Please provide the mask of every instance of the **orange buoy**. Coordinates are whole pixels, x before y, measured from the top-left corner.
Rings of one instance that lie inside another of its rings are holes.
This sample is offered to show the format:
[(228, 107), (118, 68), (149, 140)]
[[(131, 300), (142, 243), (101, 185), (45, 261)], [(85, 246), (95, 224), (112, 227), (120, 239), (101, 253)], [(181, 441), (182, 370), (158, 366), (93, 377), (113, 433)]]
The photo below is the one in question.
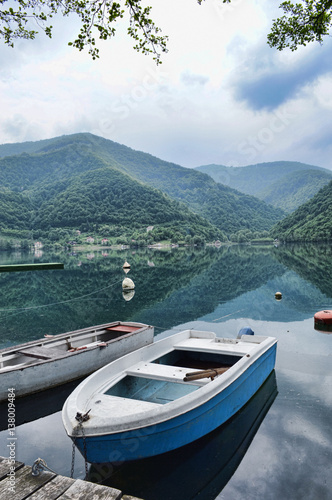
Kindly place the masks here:
[(332, 310), (325, 310), (315, 313), (314, 318), (314, 328), (317, 330), (323, 331), (332, 332)]

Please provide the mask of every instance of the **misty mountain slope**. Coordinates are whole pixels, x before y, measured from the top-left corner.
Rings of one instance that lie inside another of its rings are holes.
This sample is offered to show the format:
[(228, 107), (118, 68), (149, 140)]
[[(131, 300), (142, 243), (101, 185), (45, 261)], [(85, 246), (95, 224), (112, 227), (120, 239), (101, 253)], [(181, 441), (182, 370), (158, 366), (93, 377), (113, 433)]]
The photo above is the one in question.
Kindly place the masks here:
[(330, 183), (323, 188), (310, 200), (277, 224), (271, 231), (274, 236), (282, 240), (291, 241), (323, 241), (332, 239), (332, 180)]
[(276, 207), (279, 207), (289, 212), (296, 209), (299, 206), (307, 201), (332, 179), (332, 171), (324, 168), (309, 165), (298, 162), (291, 162), (281, 161), (279, 162), (264, 163), (242, 167), (228, 167), (221, 165), (207, 165), (199, 167), (196, 170), (206, 173), (212, 177), (215, 181), (233, 188), (247, 194), (253, 195)]
[(301, 171), (296, 171), (286, 175), (278, 181), (274, 182), (270, 187), (261, 192), (259, 197), (263, 199), (266, 202), (276, 207), (280, 207), (289, 212), (296, 210), (299, 206), (307, 202), (322, 188), (331, 181), (332, 175), (320, 170), (305, 170)]

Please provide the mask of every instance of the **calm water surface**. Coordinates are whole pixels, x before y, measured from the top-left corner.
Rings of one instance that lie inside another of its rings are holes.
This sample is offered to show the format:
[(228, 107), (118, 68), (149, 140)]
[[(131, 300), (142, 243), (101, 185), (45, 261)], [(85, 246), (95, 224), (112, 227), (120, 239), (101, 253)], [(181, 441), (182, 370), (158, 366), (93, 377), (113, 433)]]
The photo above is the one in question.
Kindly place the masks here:
[[(282, 246), (278, 248), (237, 247), (199, 250), (128, 251), (111, 251), (36, 256), (30, 255), (0, 254), (0, 264), (20, 262), (64, 262), (65, 270), (9, 273), (0, 273), (0, 348), (39, 338), (46, 333), (54, 334), (117, 320), (140, 321), (154, 325), (157, 339), (190, 327), (215, 331), (217, 335), (235, 338), (241, 326), (250, 326), (257, 335), (270, 335), (278, 338), (277, 358), (275, 371), (256, 395), (233, 419), (213, 433), (186, 447), (154, 459), (127, 464), (106, 464), (89, 468), (89, 479), (122, 489), (126, 493), (149, 500), (230, 499), (332, 499), (331, 362), (332, 335), (314, 330), (313, 314), (319, 310), (332, 309), (332, 252), (329, 246)], [(30, 465), (40, 456), (52, 469), (63, 475), (71, 475), (72, 445), (62, 426), (61, 408), (66, 396), (74, 389), (72, 384), (57, 391), (46, 392), (17, 401), (16, 458)], [(7, 406), (0, 405), (0, 455), (8, 456)], [(136, 283), (135, 295), (123, 297), (121, 284), (125, 275), (121, 267), (126, 259), (132, 265), (128, 276)], [(84, 478), (85, 471), (83, 458), (76, 452), (74, 477)], [(275, 300), (276, 291), (282, 292), (282, 301)]]

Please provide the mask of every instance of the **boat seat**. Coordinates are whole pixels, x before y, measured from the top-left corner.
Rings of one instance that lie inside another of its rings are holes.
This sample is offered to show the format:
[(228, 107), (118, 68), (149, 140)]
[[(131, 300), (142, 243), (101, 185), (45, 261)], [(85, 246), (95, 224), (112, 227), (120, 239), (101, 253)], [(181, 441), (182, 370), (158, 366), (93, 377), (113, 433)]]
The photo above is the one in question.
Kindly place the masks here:
[(50, 347), (50, 348), (38, 346), (35, 346), (28, 348), (17, 351), (19, 353), (26, 356), (38, 359), (47, 360), (62, 357), (67, 355), (68, 353), (62, 349), (58, 349), (54, 347)]
[(191, 338), (183, 341), (179, 342), (175, 345), (175, 349), (177, 350), (196, 351), (213, 353), (224, 354), (234, 356), (244, 356), (251, 351), (255, 349), (255, 345), (249, 345), (249, 339), (247, 345), (240, 341), (234, 342), (223, 342), (223, 339), (219, 339), (213, 340), (208, 344), (202, 339)]
[(114, 325), (116, 326), (108, 327), (104, 330), (112, 332), (130, 333), (138, 330), (142, 328), (142, 327), (133, 326), (125, 325)]
[[(197, 371), (197, 369), (193, 369), (184, 367), (180, 367), (168, 365), (163, 365), (156, 363), (140, 362), (129, 370), (126, 371), (127, 375), (149, 378), (159, 380), (163, 380), (171, 382), (176, 382), (181, 383), (188, 384), (188, 382), (184, 382), (183, 379), (187, 373)], [(196, 385), (202, 386), (210, 382), (210, 379), (204, 379), (196, 380), (189, 383)]]

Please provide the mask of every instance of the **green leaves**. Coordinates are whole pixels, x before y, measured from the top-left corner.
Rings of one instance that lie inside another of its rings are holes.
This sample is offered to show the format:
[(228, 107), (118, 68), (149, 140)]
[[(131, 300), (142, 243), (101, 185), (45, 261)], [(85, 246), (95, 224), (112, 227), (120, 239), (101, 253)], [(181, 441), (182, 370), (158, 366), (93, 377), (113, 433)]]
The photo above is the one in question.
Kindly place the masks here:
[(125, 5), (128, 7), (130, 15), (130, 25), (128, 28), (128, 34), (137, 42), (134, 49), (145, 54), (153, 54), (153, 58), (157, 64), (161, 64), (161, 52), (167, 52), (167, 43), (168, 37), (158, 35), (161, 31), (149, 17), (151, 7), (142, 8), (140, 0), (126, 0)]
[[(135, 41), (134, 49), (145, 54), (152, 54), (157, 64), (161, 64), (161, 53), (167, 52), (167, 36), (161, 36), (161, 30), (154, 23), (150, 17), (151, 7), (142, 7), (141, 0), (122, 0), (123, 9), (120, 2), (109, 0), (54, 0), (16, 0), (15, 9), (11, 7), (0, 11), (0, 38), (4, 39), (4, 43), (14, 48), (14, 40), (23, 38), (32, 40), (38, 32), (30, 28), (29, 21), (34, 20), (42, 31), (51, 39), (53, 26), (48, 24), (50, 19), (59, 11), (64, 17), (74, 13), (80, 18), (81, 28), (76, 38), (67, 44), (81, 51), (87, 47), (93, 60), (99, 57), (99, 50), (96, 45), (96, 39), (103, 40), (110, 40), (116, 33), (116, 23), (124, 17), (125, 12), (129, 13), (129, 21), (128, 34)], [(7, 0), (0, 0), (0, 4), (4, 5)]]
[(294, 4), (290, 1), (283, 2), (279, 7), (286, 13), (281, 17), (273, 21), (273, 25), (270, 33), (267, 38), (269, 46), (282, 50), (289, 47), (293, 52), (300, 46), (305, 46), (309, 43), (314, 41), (323, 42), (323, 37), (329, 34), (331, 23), (331, 18), (332, 0), (302, 0), (301, 3)]
[[(167, 45), (168, 37), (161, 34), (161, 29), (157, 27), (150, 16), (151, 7), (142, 7), (141, 0), (41, 0), (15, 0), (7, 10), (3, 8), (8, 0), (0, 0), (1, 9), (0, 14), (0, 38), (4, 38), (4, 43), (14, 48), (15, 39), (34, 39), (38, 32), (30, 27), (30, 20), (34, 20), (42, 31), (51, 39), (53, 27), (49, 23), (50, 19), (58, 12), (65, 16), (75, 14), (80, 18), (81, 28), (76, 38), (67, 44), (81, 50), (87, 48), (93, 60), (99, 57), (99, 50), (97, 46), (97, 39), (106, 41), (112, 38), (116, 33), (116, 25), (127, 12), (128, 34), (134, 41), (134, 49), (146, 55), (152, 55), (157, 65), (161, 63), (161, 54), (168, 52)], [(322, 43), (324, 36), (329, 34), (331, 23), (332, 0), (301, 0), (295, 4), (288, 0), (281, 3), (280, 7), (284, 13), (280, 18), (274, 20), (268, 39), (268, 44), (280, 50), (287, 48), (295, 50), (300, 46), (315, 41)], [(232, 0), (218, 0), (226, 5)], [(203, 0), (197, 0), (198, 4), (202, 4)]]

